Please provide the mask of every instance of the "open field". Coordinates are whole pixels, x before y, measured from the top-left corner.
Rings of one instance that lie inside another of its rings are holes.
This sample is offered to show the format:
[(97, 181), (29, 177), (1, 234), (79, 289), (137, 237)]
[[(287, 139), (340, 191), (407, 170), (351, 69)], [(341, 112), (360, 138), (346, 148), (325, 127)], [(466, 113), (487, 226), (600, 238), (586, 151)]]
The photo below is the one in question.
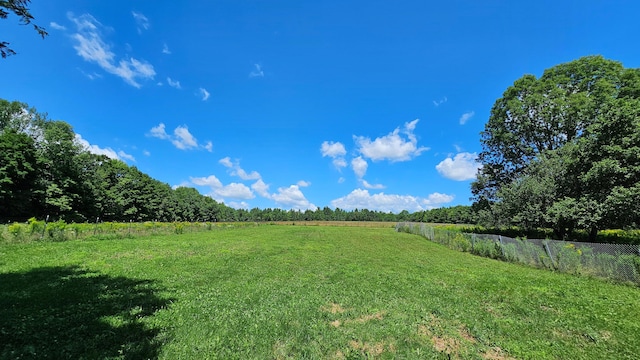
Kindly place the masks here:
[(125, 239), (4, 244), (0, 248), (0, 359), (30, 358), (189, 359), (356, 359), (360, 358), (595, 359), (635, 359), (640, 350), (640, 289), (525, 267), (454, 251), (414, 235), (396, 232), (391, 228), (265, 225), (239, 228), (222, 228), (204, 232)]

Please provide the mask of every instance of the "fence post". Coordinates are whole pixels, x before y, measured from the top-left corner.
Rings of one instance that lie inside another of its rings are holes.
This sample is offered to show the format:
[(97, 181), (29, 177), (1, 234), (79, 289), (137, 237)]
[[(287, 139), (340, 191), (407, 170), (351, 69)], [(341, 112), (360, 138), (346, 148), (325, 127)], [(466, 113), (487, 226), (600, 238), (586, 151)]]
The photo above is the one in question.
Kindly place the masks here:
[(45, 223), (42, 231), (41, 238), (41, 239), (45, 237), (44, 236), (46, 231), (47, 224), (49, 219), (49, 215), (47, 215), (45, 219)]
[(503, 259), (506, 259), (506, 254), (505, 256), (504, 248), (503, 244), (502, 237), (501, 235), (497, 235), (499, 236), (499, 242), (502, 255)]
[(548, 245), (548, 241), (546, 240), (544, 241), (543, 242), (543, 246), (546, 252), (550, 259), (552, 267), (555, 269), (557, 269), (557, 267), (554, 260), (549, 246)]
[(472, 254), (474, 251), (475, 242), (476, 238), (476, 234), (474, 233), (471, 234), (472, 250)]

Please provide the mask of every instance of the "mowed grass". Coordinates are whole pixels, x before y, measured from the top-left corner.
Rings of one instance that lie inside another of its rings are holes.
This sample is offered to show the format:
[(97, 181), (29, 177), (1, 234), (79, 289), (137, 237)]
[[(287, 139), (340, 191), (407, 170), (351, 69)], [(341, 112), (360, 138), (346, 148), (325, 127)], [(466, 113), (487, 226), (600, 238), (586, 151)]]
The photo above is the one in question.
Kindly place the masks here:
[(417, 236), (382, 228), (266, 225), (201, 233), (116, 240), (99, 240), (5, 245), (0, 248), (0, 358), (171, 359), (358, 359), (362, 358), (401, 359), (457, 358), (466, 359), (635, 359), (640, 353), (640, 292), (638, 288), (524, 267), (453, 251)]

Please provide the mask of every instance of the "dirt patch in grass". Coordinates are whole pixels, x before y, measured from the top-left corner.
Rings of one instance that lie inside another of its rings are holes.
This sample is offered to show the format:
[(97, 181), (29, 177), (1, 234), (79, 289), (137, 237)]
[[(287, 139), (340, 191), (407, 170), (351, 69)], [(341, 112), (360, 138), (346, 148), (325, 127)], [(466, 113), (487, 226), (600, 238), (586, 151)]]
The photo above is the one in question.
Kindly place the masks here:
[(493, 347), (489, 349), (482, 355), (483, 359), (490, 360), (517, 360), (514, 358), (509, 356), (499, 347)]
[(342, 324), (343, 323), (339, 320), (335, 320), (331, 322), (330, 321), (330, 325), (336, 328), (340, 327)]
[(435, 350), (442, 353), (443, 352), (449, 355), (453, 355), (456, 359), (462, 347), (462, 346), (459, 340), (455, 338), (445, 336), (441, 337), (437, 336), (432, 336), (431, 339)]
[(382, 320), (384, 316), (384, 312), (377, 312), (377, 313), (369, 315), (365, 315), (354, 320), (348, 321), (346, 322), (351, 322), (366, 323), (372, 320)]
[(477, 343), (477, 341), (470, 332), (465, 326), (461, 326), (459, 329), (459, 333), (462, 338), (467, 341), (471, 343)]
[(371, 343), (369, 342), (363, 342), (356, 340), (351, 340), (349, 343), (349, 347), (354, 350), (359, 351), (367, 356), (373, 356), (375, 357), (380, 355), (386, 351), (388, 352), (395, 353), (395, 346), (392, 342), (388, 343), (384, 341)]
[(331, 303), (331, 304), (320, 307), (321, 311), (328, 312), (332, 314), (336, 314), (343, 313), (346, 311), (341, 305), (335, 303)]

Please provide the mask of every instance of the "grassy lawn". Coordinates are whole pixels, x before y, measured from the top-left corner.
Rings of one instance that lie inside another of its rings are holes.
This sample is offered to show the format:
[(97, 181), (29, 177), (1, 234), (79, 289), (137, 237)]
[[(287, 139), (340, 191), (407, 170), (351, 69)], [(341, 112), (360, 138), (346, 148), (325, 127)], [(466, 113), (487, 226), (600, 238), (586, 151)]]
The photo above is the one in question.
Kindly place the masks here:
[(95, 359), (108, 358), (139, 359), (357, 359), (361, 358), (562, 359), (635, 359), (640, 353), (640, 289), (524, 267), (453, 251), (415, 235), (394, 232), (391, 228), (265, 225), (252, 227), (221, 229), (200, 233), (117, 240), (95, 240), (2, 245), (0, 249), (0, 359)]

